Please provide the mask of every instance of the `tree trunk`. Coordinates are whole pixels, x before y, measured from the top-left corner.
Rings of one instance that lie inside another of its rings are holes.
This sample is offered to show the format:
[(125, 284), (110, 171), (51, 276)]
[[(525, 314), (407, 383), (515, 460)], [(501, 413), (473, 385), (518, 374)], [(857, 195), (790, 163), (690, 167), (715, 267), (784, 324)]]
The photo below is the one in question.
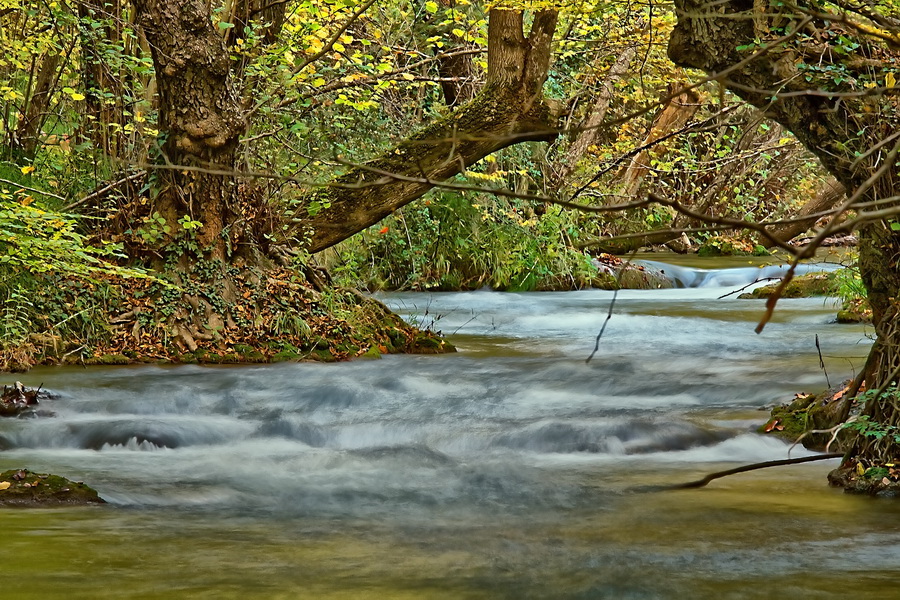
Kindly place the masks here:
[(544, 10), (536, 13), (528, 38), (523, 33), (523, 12), (496, 9), (489, 12), (488, 69), (486, 85), (476, 98), (447, 117), (425, 128), (378, 158), (354, 168), (327, 186), (307, 196), (300, 219), (309, 241), (308, 250), (313, 253), (323, 250), (376, 223), (396, 210), (422, 196), (438, 182), (450, 178), (495, 151), (523, 141), (549, 141), (555, 138), (555, 123), (542, 95), (542, 87), (549, 69), (550, 47), (557, 20), (557, 11)]
[(803, 217), (827, 211), (839, 205), (842, 200), (846, 198), (846, 189), (836, 179), (830, 178), (817, 192), (814, 196), (801, 207), (791, 218), (800, 220), (785, 224), (772, 226), (769, 231), (776, 240), (787, 242), (808, 230), (821, 218), (815, 216), (805, 219)]
[[(85, 120), (81, 127), (83, 136), (91, 140), (96, 148), (108, 156), (117, 158), (123, 155), (125, 138), (123, 129), (124, 117), (125, 90), (121, 73), (112, 73), (110, 63), (105, 59), (104, 44), (121, 44), (121, 32), (122, 8), (118, 0), (112, 0), (100, 6), (95, 0), (77, 4), (78, 15), (82, 22), (79, 31), (82, 54), (84, 58), (82, 66), (82, 79), (85, 90)], [(93, 22), (104, 20), (103, 12), (111, 12), (106, 18), (110, 22), (103, 28), (92, 27)], [(112, 128), (111, 124), (118, 124), (119, 128)]]
[(231, 247), (240, 242), (241, 232), (233, 228), (238, 216), (234, 177), (225, 173), (233, 171), (238, 140), (245, 128), (239, 105), (233, 93), (230, 60), (221, 37), (211, 22), (208, 4), (202, 0), (135, 0), (140, 22), (150, 45), (155, 66), (160, 102), (159, 125), (166, 138), (161, 149), (162, 161), (171, 167), (159, 171), (160, 189), (151, 209), (162, 216), (171, 231), (177, 230), (179, 218), (186, 216), (203, 223), (198, 236), (201, 245), (216, 258), (224, 259)]
[(41, 136), (41, 128), (47, 117), (49, 106), (62, 57), (59, 52), (52, 52), (43, 56), (40, 61), (40, 65), (24, 112), (18, 124), (14, 139), (16, 150), (20, 151), (24, 157), (30, 159), (34, 158)]
[(600, 126), (605, 119), (614, 94), (616, 84), (628, 72), (639, 48), (634, 44), (624, 49), (610, 68), (584, 119), (575, 127), (571, 143), (564, 156), (556, 160), (554, 164), (547, 165), (545, 179), (549, 193), (560, 193), (579, 162), (586, 154), (590, 146), (596, 142), (600, 133)]
[[(855, 94), (866, 81), (880, 85), (894, 77), (891, 70), (898, 53), (874, 35), (862, 37), (866, 28), (856, 29), (842, 22), (847, 16), (825, 19), (817, 16), (824, 8), (799, 2), (800, 14), (815, 15), (802, 21), (803, 31), (794, 35), (770, 34), (770, 27), (790, 32), (800, 18), (796, 8), (768, 7), (768, 13), (761, 13), (762, 6), (743, 0), (726, 0), (710, 11), (704, 0), (676, 0), (679, 21), (670, 38), (669, 55), (677, 64), (720, 75), (720, 81), (795, 134), (851, 196), (858, 196), (860, 202), (885, 202), (877, 208), (895, 207), (898, 178), (897, 152), (898, 110), (894, 93)], [(867, 382), (869, 389), (897, 382), (900, 365), (900, 320), (897, 297), (900, 286), (900, 236), (886, 219), (865, 221), (860, 228), (860, 270), (869, 295), (877, 337), (868, 365)], [(888, 434), (877, 447), (863, 438), (856, 451), (882, 462), (900, 454), (898, 446)], [(886, 401), (866, 403), (863, 411), (886, 425), (897, 425), (900, 415), (894, 405)], [(827, 42), (850, 45), (851, 50), (834, 51)], [(769, 46), (768, 51), (750, 59), (761, 46)]]
[[(695, 90), (686, 90), (665, 104), (655, 119), (644, 141), (640, 146), (649, 146), (664, 136), (685, 126), (690, 118), (694, 115), (699, 108), (700, 96)], [(652, 154), (657, 153), (662, 149), (658, 147), (644, 150), (634, 156), (622, 175), (623, 193), (627, 198), (635, 197), (644, 178), (650, 169), (650, 162)], [(670, 83), (665, 96), (671, 96), (676, 93), (681, 86)]]

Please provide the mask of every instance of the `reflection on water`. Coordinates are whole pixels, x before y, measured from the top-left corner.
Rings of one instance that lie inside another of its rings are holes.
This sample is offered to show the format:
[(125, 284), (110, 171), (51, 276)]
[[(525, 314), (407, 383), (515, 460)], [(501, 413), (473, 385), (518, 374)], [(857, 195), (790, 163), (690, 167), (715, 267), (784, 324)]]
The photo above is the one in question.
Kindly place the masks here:
[(453, 335), (462, 352), (445, 356), (398, 356), (339, 365), (293, 364), (246, 367), (152, 367), (36, 370), (25, 381), (61, 392), (52, 418), (0, 421), (0, 469), (25, 466), (81, 478), (99, 489), (114, 507), (82, 510), (1, 511), (3, 572), (17, 574), (3, 589), (16, 598), (242, 597), (269, 598), (473, 598), (842, 597), (850, 579), (856, 597), (874, 597), (900, 580), (900, 536), (885, 526), (896, 518), (894, 503), (850, 497), (825, 487), (828, 464), (818, 463), (724, 478), (706, 489), (649, 494), (632, 491), (642, 486), (686, 481), (740, 463), (786, 457), (788, 445), (752, 432), (767, 417), (760, 407), (824, 385), (813, 341), (819, 333), (831, 381), (850, 376), (861, 364), (869, 343), (862, 327), (831, 324), (834, 306), (821, 300), (785, 300), (762, 336), (752, 333), (762, 303), (721, 298), (723, 287), (621, 293), (596, 358), (585, 364), (612, 297), (600, 291), (547, 294), (392, 294), (383, 298), (399, 311)]

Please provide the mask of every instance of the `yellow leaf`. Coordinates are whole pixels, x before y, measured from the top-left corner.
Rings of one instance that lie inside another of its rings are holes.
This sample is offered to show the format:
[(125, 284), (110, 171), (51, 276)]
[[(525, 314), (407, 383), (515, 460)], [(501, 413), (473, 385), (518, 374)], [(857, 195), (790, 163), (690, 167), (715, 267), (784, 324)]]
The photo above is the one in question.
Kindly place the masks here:
[(886, 88), (890, 89), (894, 88), (896, 84), (896, 78), (893, 72), (887, 72), (885, 79)]
[(401, 75), (403, 79), (408, 80), (412, 80), (415, 78), (414, 75), (413, 75), (409, 73), (404, 73)]
[(11, 483), (7, 481), (3, 481), (5, 482), (0, 482), (0, 491), (8, 489), (10, 487)]
[(35, 167), (30, 165), (29, 166), (25, 166), (20, 168), (22, 174), (27, 175), (35, 171)]

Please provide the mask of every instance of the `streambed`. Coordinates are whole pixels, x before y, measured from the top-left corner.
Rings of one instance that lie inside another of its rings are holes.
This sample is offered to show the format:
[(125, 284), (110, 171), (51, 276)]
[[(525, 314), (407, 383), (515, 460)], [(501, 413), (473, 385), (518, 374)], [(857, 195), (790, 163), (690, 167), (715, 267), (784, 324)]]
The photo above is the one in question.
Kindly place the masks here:
[(22, 377), (61, 393), (52, 418), (0, 421), (0, 470), (22, 466), (82, 479), (99, 490), (113, 506), (87, 509), (0, 510), (3, 597), (18, 598), (550, 598), (660, 598), (883, 597), (900, 582), (900, 533), (892, 525), (900, 508), (895, 502), (854, 497), (826, 487), (830, 461), (728, 477), (704, 489), (650, 494), (632, 491), (639, 486), (685, 481), (738, 464), (787, 457), (787, 444), (752, 432), (768, 416), (762, 407), (826, 385), (813, 341), (818, 333), (831, 383), (847, 378), (862, 365), (869, 343), (864, 325), (833, 325), (834, 302), (821, 299), (784, 300), (761, 336), (752, 332), (763, 303), (721, 296), (739, 285), (732, 270), (701, 288), (620, 292), (596, 356), (585, 364), (608, 313), (611, 292), (391, 294), (381, 298), (408, 318), (444, 331), (462, 351), (452, 356), (395, 356), (343, 364), (289, 364), (237, 367), (132, 367), (38, 369)]

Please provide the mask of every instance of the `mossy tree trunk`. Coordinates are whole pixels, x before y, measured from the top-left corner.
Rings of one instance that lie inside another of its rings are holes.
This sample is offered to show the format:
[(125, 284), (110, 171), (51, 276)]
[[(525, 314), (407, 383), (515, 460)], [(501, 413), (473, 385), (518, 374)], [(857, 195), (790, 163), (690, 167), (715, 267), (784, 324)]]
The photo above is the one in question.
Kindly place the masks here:
[(245, 131), (245, 123), (232, 85), (231, 64), (222, 38), (211, 21), (209, 4), (201, 0), (134, 0), (139, 20), (150, 46), (157, 76), (160, 110), (159, 125), (166, 138), (160, 150), (163, 169), (158, 170), (159, 192), (153, 202), (152, 211), (160, 214), (172, 232), (179, 227), (178, 220), (186, 216), (203, 224), (197, 237), (213, 258), (224, 259), (228, 249), (235, 246), (239, 232), (232, 228), (238, 218), (235, 178), (226, 174), (234, 170), (239, 137)]
[(300, 217), (309, 241), (308, 248), (312, 253), (323, 250), (378, 222), (393, 212), (425, 194), (437, 182), (450, 178), (495, 151), (523, 141), (550, 141), (556, 136), (555, 118), (543, 98), (542, 87), (548, 74), (551, 44), (557, 20), (557, 11), (546, 10), (535, 13), (529, 36), (524, 35), (524, 17), (521, 11), (494, 9), (489, 16), (487, 80), (485, 86), (474, 99), (447, 117), (430, 125), (377, 158), (353, 168), (327, 186), (308, 195)]
[[(746, 0), (728, 0), (710, 6), (702, 0), (676, 0), (678, 23), (670, 38), (669, 55), (677, 65), (702, 69), (796, 135), (859, 204), (877, 202), (879, 210), (897, 205), (898, 166), (896, 161), (898, 118), (897, 90), (890, 83), (898, 54), (863, 18), (845, 15), (828, 18), (820, 5), (800, 3), (795, 6)], [(865, 220), (859, 228), (861, 273), (869, 294), (877, 338), (867, 365), (866, 381), (870, 389), (897, 382), (900, 365), (900, 304), (900, 235), (892, 228), (895, 218)], [(862, 439), (857, 451), (876, 461), (900, 456), (900, 447), (889, 441), (875, 446)], [(864, 411), (885, 425), (898, 425), (900, 413), (891, 402), (869, 402)]]

